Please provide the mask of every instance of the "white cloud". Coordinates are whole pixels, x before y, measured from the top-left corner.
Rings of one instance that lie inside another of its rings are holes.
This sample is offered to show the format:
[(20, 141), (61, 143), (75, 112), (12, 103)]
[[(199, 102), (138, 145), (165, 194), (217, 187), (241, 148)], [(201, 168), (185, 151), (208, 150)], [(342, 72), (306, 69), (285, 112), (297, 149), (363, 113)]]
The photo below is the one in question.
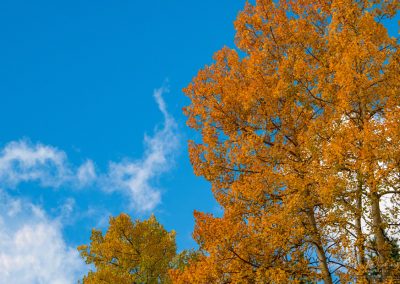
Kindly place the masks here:
[(133, 161), (126, 159), (117, 163), (111, 161), (108, 173), (103, 181), (103, 185), (106, 190), (113, 191), (121, 191), (130, 196), (131, 204), (137, 211), (146, 211), (154, 209), (161, 201), (161, 194), (160, 190), (153, 186), (152, 182), (154, 178), (165, 172), (170, 168), (172, 161), (172, 155), (178, 146), (179, 142), (176, 123), (167, 111), (166, 104), (162, 97), (163, 93), (167, 91), (164, 87), (154, 91), (154, 96), (160, 111), (162, 112), (164, 119), (163, 127), (160, 129), (156, 129), (153, 136), (145, 135), (144, 140), (145, 150), (142, 159)]
[[(60, 223), (54, 220), (50, 220), (40, 208), (28, 202), (23, 201), (19, 199), (13, 199), (3, 194), (0, 197), (0, 283), (27, 284), (53, 283), (57, 284), (70, 283), (76, 283), (77, 279), (86, 272), (84, 263), (79, 256), (75, 247), (69, 247), (65, 242), (62, 236)], [(19, 210), (15, 211), (15, 204), (19, 204), (18, 206)], [(13, 215), (8, 213), (13, 211)]]
[(132, 207), (138, 211), (149, 211), (155, 208), (161, 201), (161, 191), (154, 186), (154, 180), (169, 169), (173, 160), (173, 155), (178, 146), (179, 142), (176, 123), (171, 115), (167, 112), (167, 107), (162, 95), (166, 92), (166, 88), (155, 89), (153, 94), (159, 109), (163, 115), (163, 124), (161, 128), (156, 128), (152, 136), (144, 135), (144, 152), (142, 158), (135, 160), (125, 158), (118, 162), (110, 162), (108, 170), (103, 173), (97, 173), (95, 165), (91, 159), (78, 166), (71, 165), (65, 152), (54, 147), (38, 143), (34, 144), (26, 140), (14, 141), (7, 144), (0, 152), (0, 186), (6, 188), (15, 187), (24, 182), (38, 182), (41, 187), (48, 187), (55, 188), (66, 185), (70, 188), (82, 188), (95, 185), (108, 192), (120, 192), (128, 196)]
[(16, 199), (10, 201), (7, 207), (8, 207), (6, 211), (7, 215), (10, 217), (12, 217), (21, 212), (22, 208), (21, 201)]
[(33, 181), (38, 181), (43, 187), (57, 187), (61, 185), (70, 174), (69, 170), (66, 166), (66, 157), (65, 153), (53, 147), (40, 144), (31, 144), (25, 140), (9, 142), (0, 153), (0, 181), (3, 186), (16, 187), (20, 182)]
[(33, 144), (26, 140), (14, 141), (7, 144), (0, 153), (0, 186), (14, 188), (23, 182), (38, 182), (43, 187), (49, 187), (56, 188), (62, 185), (69, 184), (77, 187), (81, 187), (89, 185), (95, 180), (96, 176), (95, 168), (93, 162), (89, 159), (76, 170), (70, 167), (66, 153), (54, 147), (39, 143)]
[(75, 199), (71, 198), (67, 198), (58, 209), (59, 213), (59, 219), (65, 221), (62, 223), (68, 222), (68, 221), (71, 217), (76, 205), (76, 203)]
[(78, 168), (77, 172), (77, 176), (78, 186), (82, 187), (90, 185), (97, 179), (97, 175), (95, 169), (95, 167), (93, 161), (89, 160), (88, 160)]

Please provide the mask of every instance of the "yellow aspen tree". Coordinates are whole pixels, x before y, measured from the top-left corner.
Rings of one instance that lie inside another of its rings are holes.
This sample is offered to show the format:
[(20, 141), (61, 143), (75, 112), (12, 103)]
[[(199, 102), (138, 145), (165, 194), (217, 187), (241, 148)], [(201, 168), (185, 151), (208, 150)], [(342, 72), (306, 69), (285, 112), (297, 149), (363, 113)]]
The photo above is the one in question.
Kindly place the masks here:
[(114, 218), (110, 218), (110, 225), (104, 236), (101, 231), (93, 230), (90, 245), (83, 245), (78, 248), (82, 257), (84, 258), (87, 264), (93, 264), (96, 271), (91, 271), (83, 279), (83, 283), (130, 283), (169, 283), (168, 272), (171, 262), (176, 254), (175, 233), (166, 231), (153, 215), (148, 220), (132, 222), (129, 216), (125, 214), (121, 214)]
[[(224, 210), (222, 217), (196, 212), (195, 238), (204, 254), (183, 270), (171, 272), (175, 283), (302, 283), (322, 281), (332, 283), (337, 280), (368, 283), (373, 271), (381, 281), (390, 281), (399, 265), (391, 256), (390, 227), (400, 224), (395, 207), (400, 191), (400, 69), (398, 40), (389, 36), (382, 20), (392, 18), (399, 9), (399, 0), (291, 1), (287, 0), (277, 1), (258, 0), (253, 4), (247, 3), (235, 22), (237, 46), (241, 53), (225, 47), (214, 55), (214, 64), (203, 68), (184, 91), (192, 102), (184, 111), (188, 116), (188, 125), (201, 132), (202, 141), (190, 142), (190, 157), (196, 174), (203, 176), (211, 182), (214, 197)], [(385, 213), (382, 200), (386, 196), (392, 196)]]

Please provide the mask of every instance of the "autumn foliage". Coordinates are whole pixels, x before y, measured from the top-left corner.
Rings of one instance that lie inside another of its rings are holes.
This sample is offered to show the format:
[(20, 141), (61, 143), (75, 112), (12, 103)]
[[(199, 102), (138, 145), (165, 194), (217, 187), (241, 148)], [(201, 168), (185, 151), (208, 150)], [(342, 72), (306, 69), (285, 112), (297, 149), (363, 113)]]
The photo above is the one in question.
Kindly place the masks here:
[(398, 276), (399, 262), (398, 251), (394, 237), (399, 227), (400, 159), (400, 53), (398, 40), (390, 36), (383, 22), (391, 19), (399, 9), (399, 0), (291, 1), (287, 0), (277, 1), (257, 0), (255, 4), (248, 3), (235, 21), (237, 50), (224, 48), (215, 54), (213, 64), (202, 69), (185, 90), (192, 103), (184, 110), (188, 117), (188, 125), (201, 133), (202, 141), (190, 141), (190, 156), (196, 174), (204, 177), (211, 182), (214, 197), (225, 211), (221, 217), (195, 212), (196, 224), (194, 236), (200, 247), (201, 256), (184, 269), (170, 272), (175, 283), (314, 283), (318, 281), (348, 283), (390, 282)]
[(345, 0), (341, 1), (289, 0), (276, 1), (258, 0), (253, 4), (247, 3), (235, 22), (237, 49), (224, 48), (215, 54), (213, 64), (202, 69), (184, 91), (192, 103), (184, 110), (188, 118), (188, 125), (201, 133), (201, 141), (189, 141), (190, 157), (196, 174), (204, 177), (211, 183), (214, 196), (223, 209), (222, 217), (195, 211), (196, 227), (193, 235), (199, 246), (199, 251), (185, 251), (176, 255), (175, 234), (165, 230), (153, 216), (148, 220), (132, 222), (126, 214), (110, 219), (110, 227), (104, 236), (100, 231), (93, 230), (90, 245), (79, 247), (82, 257), (96, 268), (83, 278), (84, 283), (319, 283), (398, 283), (400, 279), (400, 251), (397, 241), (400, 225), (400, 57), (399, 40), (389, 35), (384, 23), (393, 20), (400, 7), (400, 0)]
[(136, 283), (167, 283), (169, 279), (168, 276), (168, 271), (171, 267), (170, 265), (176, 254), (175, 233), (166, 231), (158, 222), (153, 214), (148, 220), (132, 222), (129, 216), (124, 213), (114, 218), (110, 218), (110, 225), (104, 236), (101, 231), (93, 230), (90, 245), (83, 245), (78, 248), (86, 263), (94, 265), (96, 271), (91, 271), (83, 279), (83, 283), (89, 284), (102, 283), (117, 283), (121, 284), (125, 283), (129, 284)]

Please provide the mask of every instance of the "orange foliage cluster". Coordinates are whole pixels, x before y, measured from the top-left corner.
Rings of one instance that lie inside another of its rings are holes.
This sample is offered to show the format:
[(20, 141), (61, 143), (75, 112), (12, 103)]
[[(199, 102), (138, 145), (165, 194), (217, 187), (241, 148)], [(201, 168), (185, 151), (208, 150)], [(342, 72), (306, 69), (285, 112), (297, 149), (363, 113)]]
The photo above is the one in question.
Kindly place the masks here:
[(190, 142), (190, 156), (196, 174), (204, 177), (211, 182), (214, 196), (225, 212), (221, 218), (197, 212), (194, 236), (199, 245), (202, 255), (183, 269), (171, 271), (172, 280), (177, 283), (314, 283), (321, 280), (329, 284), (340, 278), (341, 283), (379, 281), (390, 282), (398, 270), (398, 250), (392, 239), (393, 231), (399, 226), (400, 160), (400, 53), (398, 40), (389, 36), (381, 20), (393, 17), (400, 7), (399, 0), (319, 0), (257, 0), (255, 4), (248, 3), (235, 22), (237, 46), (242, 53), (225, 47), (214, 55), (215, 63), (202, 69), (185, 90), (192, 103), (185, 109), (189, 126), (201, 132), (202, 142)]

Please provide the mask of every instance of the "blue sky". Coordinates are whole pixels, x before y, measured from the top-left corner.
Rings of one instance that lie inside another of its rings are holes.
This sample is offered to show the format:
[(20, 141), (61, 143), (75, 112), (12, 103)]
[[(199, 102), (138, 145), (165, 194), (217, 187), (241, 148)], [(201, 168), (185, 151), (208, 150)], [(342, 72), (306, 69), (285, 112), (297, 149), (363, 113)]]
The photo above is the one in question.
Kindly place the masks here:
[(0, 131), (0, 258), (0, 277), (4, 283), (73, 283), (84, 274), (85, 266), (77, 255), (76, 246), (89, 242), (90, 232), (93, 227), (105, 229), (110, 215), (126, 212), (134, 218), (147, 218), (152, 212), (168, 230), (176, 230), (179, 249), (195, 247), (191, 234), (193, 227), (193, 210), (221, 213), (212, 197), (209, 184), (202, 179), (194, 176), (187, 154), (187, 140), (196, 138), (196, 134), (186, 127), (182, 107), (190, 103), (181, 91), (202, 66), (212, 62), (212, 54), (225, 45), (233, 47), (234, 32), (233, 22), (245, 1), (219, 0), (187, 1), (179, 0), (135, 1), (74, 0), (66, 1), (37, 1), (3, 0), (0, 4)]
[[(233, 20), (246, 1), (219, 0), (191, 1), (174, 0), (142, 1), (34, 1), (6, 0), (0, 2), (0, 132), (0, 223), (4, 224), (0, 236), (4, 240), (0, 247), (2, 279), (12, 279), (14, 283), (70, 283), (82, 275), (82, 265), (75, 251), (76, 245), (88, 243), (92, 227), (106, 229), (108, 216), (127, 212), (134, 218), (146, 218), (152, 211), (166, 228), (176, 230), (179, 249), (195, 247), (191, 234), (193, 227), (193, 209), (214, 213), (219, 210), (210, 193), (210, 185), (202, 179), (194, 176), (187, 154), (187, 140), (196, 136), (185, 124), (182, 108), (190, 103), (181, 91), (202, 66), (212, 62), (212, 54), (225, 45), (232, 46), (234, 37)], [(33, 256), (31, 262), (25, 260), (27, 255)], [(22, 246), (20, 240), (26, 240)]]

